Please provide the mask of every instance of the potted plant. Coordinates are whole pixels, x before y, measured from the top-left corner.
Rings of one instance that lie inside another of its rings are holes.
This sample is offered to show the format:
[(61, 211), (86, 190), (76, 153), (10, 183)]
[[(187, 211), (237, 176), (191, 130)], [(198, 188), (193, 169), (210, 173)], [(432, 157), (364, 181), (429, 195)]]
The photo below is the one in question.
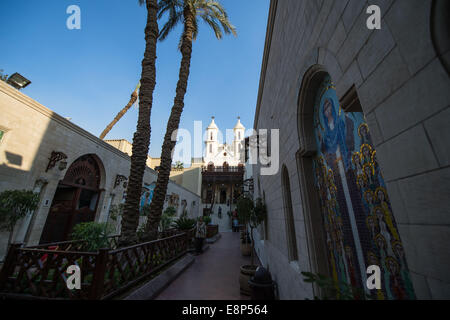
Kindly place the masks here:
[(214, 236), (218, 233), (218, 225), (213, 225), (211, 216), (207, 215), (206, 215), (202, 217), (207, 229), (207, 238), (210, 238)]
[(211, 223), (212, 219), (210, 216), (204, 216), (202, 217), (205, 224), (208, 225)]
[(196, 224), (196, 219), (191, 219), (184, 216), (183, 216), (173, 222), (173, 227), (182, 232), (184, 232), (187, 234), (189, 241), (189, 246), (193, 248), (193, 242)]
[[(254, 245), (253, 230), (259, 226), (267, 217), (267, 208), (261, 198), (257, 198), (255, 202), (255, 206), (249, 219), (248, 224), (250, 228), (251, 246), (251, 265), (255, 270), (255, 271), (248, 281), (252, 282), (251, 281), (252, 277), (254, 276), (257, 268), (254, 264)], [(251, 286), (247, 281), (247, 285), (249, 285), (249, 290), (253, 299), (267, 295), (265, 292), (271, 292), (272, 284), (269, 285), (261, 283), (259, 285), (255, 282)], [(261, 273), (265, 276), (270, 276), (269, 272), (263, 268), (260, 269)]]
[(183, 216), (184, 217), (181, 217), (175, 221), (174, 220), (173, 226), (178, 230), (183, 231), (187, 231), (192, 229), (195, 228), (196, 222), (196, 220), (195, 219), (191, 219)]
[(13, 232), (17, 222), (38, 208), (39, 198), (39, 194), (24, 190), (7, 190), (0, 193), (0, 230), (4, 230), (9, 232), (7, 247), (9, 247), (12, 241)]
[[(243, 239), (241, 242), (242, 248), (240, 249), (250, 246), (251, 264), (241, 266), (241, 270), (239, 280), (241, 293), (248, 295), (250, 295), (251, 291), (248, 282), (253, 275), (255, 274), (257, 267), (254, 263), (254, 247), (253, 230), (256, 228), (266, 219), (267, 211), (266, 207), (260, 197), (256, 201), (256, 206), (251, 199), (243, 195), (238, 201), (237, 208), (239, 220), (242, 221), (245, 227), (243, 234)], [(248, 228), (250, 228), (250, 233), (247, 232)]]
[(240, 197), (237, 203), (237, 209), (239, 221), (246, 227), (242, 230), (240, 236), (241, 240), (240, 244), (241, 252), (244, 256), (251, 256), (251, 241), (250, 236), (247, 230), (247, 226), (250, 220), (250, 216), (251, 216), (254, 209), (254, 205), (252, 200), (247, 197)]
[(245, 231), (242, 231), (240, 235), (240, 241), (241, 239), (240, 246), (241, 252), (243, 256), (251, 256), (251, 247), (252, 249), (251, 243), (251, 239), (249, 233)]

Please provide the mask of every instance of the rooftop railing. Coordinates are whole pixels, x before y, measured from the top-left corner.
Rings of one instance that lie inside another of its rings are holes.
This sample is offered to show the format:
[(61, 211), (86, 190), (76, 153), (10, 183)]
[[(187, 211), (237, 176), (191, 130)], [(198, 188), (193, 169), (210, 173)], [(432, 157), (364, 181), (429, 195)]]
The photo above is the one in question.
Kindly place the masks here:
[(206, 167), (202, 167), (202, 173), (237, 173), (242, 174), (245, 172), (245, 168), (242, 166), (210, 166)]

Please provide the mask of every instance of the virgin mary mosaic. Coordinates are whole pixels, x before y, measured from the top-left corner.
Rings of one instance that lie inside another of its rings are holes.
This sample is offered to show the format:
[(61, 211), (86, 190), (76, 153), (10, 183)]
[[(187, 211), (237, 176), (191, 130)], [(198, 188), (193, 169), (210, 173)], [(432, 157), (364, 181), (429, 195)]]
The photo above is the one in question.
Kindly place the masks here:
[[(314, 127), (318, 153), (314, 160), (315, 184), (319, 197), (326, 235), (329, 262), (332, 276), (336, 281), (350, 284), (354, 287), (363, 289), (375, 299), (416, 299), (410, 278), (401, 241), (395, 221), (384, 181), (377, 162), (376, 154), (363, 113), (358, 112), (346, 113), (340, 108), (335, 89), (330, 78), (326, 77), (320, 86), (315, 102)], [(378, 265), (381, 270), (382, 289), (368, 291), (365, 285), (367, 278), (366, 270), (369, 265)]]

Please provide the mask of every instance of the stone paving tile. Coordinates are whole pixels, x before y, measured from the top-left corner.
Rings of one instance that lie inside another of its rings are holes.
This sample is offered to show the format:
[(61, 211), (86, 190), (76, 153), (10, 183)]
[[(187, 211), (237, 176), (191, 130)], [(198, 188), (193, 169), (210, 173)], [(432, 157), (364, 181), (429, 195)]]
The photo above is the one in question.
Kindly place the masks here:
[(167, 288), (155, 299), (158, 300), (247, 300), (250, 298), (240, 294), (239, 285), (240, 265), (250, 264), (250, 257), (243, 257), (240, 251), (240, 240), (239, 233), (227, 232), (223, 232), (221, 238), (213, 244), (209, 244), (210, 248), (201, 255), (196, 256), (196, 261)]

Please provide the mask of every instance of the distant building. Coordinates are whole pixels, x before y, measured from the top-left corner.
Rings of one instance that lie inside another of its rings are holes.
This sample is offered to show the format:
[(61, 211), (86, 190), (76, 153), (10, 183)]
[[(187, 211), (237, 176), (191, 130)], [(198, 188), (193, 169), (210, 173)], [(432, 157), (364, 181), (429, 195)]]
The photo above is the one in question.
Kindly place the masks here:
[[(131, 157), (132, 153), (132, 143), (125, 139), (114, 139), (112, 140), (103, 140), (106, 142), (121, 151), (127, 154)], [(153, 158), (149, 156), (147, 156), (147, 161), (146, 163), (148, 167), (154, 170), (155, 170), (156, 167), (160, 165), (161, 158)]]
[(245, 158), (244, 145), (245, 137), (244, 139), (245, 128), (241, 123), (239, 118), (233, 130), (234, 139), (231, 145), (219, 143), (218, 136), (219, 130), (213, 118), (206, 130), (205, 151), (205, 156), (203, 160), (202, 177), (202, 205), (204, 214), (210, 214), (212, 218), (212, 222), (219, 225), (219, 230), (223, 231), (231, 229), (231, 215), (235, 208), (238, 197), (242, 194), (243, 178), (245, 170), (244, 166)]

